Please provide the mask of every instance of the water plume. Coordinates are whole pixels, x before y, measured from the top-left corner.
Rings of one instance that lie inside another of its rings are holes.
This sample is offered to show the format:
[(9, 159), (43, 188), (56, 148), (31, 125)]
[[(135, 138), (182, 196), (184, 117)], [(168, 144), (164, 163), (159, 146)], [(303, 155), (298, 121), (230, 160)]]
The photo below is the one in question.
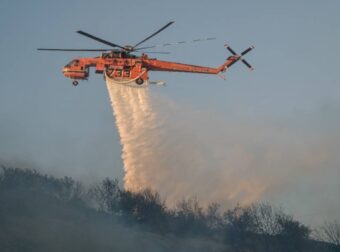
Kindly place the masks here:
[[(310, 118), (290, 119), (285, 122), (263, 117), (253, 117), (243, 118), (237, 115), (228, 115), (228, 123), (210, 111), (199, 111), (171, 101), (149, 88), (134, 88), (122, 85), (107, 83), (122, 147), (122, 158), (125, 170), (124, 185), (126, 189), (136, 191), (146, 188), (150, 188), (159, 192), (169, 206), (175, 206), (181, 199), (195, 196), (204, 205), (213, 202), (219, 202), (224, 208), (233, 207), (236, 203), (247, 204), (259, 200), (265, 200), (282, 205), (292, 212), (303, 213), (325, 209), (333, 209), (339, 190), (337, 179), (339, 175), (337, 168), (340, 161), (338, 153), (339, 141), (333, 137), (334, 132), (324, 130), (319, 123), (319, 116), (311, 114)], [(320, 197), (315, 201), (315, 195), (321, 195), (320, 187), (327, 191), (328, 198)], [(315, 220), (311, 217), (306, 217), (310, 223)], [(301, 207), (301, 198), (306, 202)]]
[(214, 201), (234, 203), (238, 202), (249, 203), (257, 199), (265, 188), (261, 182), (251, 178), (237, 178), (235, 168), (225, 163), (224, 149), (218, 144), (209, 146), (213, 139), (203, 139), (205, 134), (197, 135), (190, 124), (192, 118), (189, 113), (182, 112), (173, 104), (158, 97), (153, 97), (152, 102), (149, 88), (137, 88), (113, 83), (108, 80), (107, 85), (122, 147), (122, 158), (125, 172), (124, 181), (125, 188), (132, 191), (136, 191), (146, 188), (150, 188), (159, 192), (166, 198), (168, 204), (173, 205), (181, 199), (192, 196), (197, 196), (200, 201), (204, 203)]
[(115, 118), (118, 131), (120, 138), (122, 149), (122, 158), (125, 172), (124, 183), (125, 188), (132, 191), (138, 191), (148, 185), (148, 174), (145, 174), (146, 171), (145, 166), (150, 165), (150, 157), (154, 148), (157, 146), (157, 136), (151, 133), (157, 126), (156, 116), (150, 105), (149, 95), (146, 88), (136, 88), (124, 85), (115, 84), (107, 80), (107, 85)]

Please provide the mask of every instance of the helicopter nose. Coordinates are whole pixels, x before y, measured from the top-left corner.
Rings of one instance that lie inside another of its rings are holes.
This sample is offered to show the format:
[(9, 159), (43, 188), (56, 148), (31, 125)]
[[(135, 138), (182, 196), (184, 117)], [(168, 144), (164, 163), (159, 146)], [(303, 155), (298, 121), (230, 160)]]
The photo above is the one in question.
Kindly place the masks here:
[(70, 72), (70, 68), (66, 66), (64, 68), (63, 66), (62, 72), (64, 76), (70, 78), (72, 73)]

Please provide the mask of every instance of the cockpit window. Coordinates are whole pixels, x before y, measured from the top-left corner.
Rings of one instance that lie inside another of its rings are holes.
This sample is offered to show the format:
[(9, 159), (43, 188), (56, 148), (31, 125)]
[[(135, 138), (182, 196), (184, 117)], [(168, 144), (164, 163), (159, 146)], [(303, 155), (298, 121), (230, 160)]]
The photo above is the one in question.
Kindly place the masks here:
[(79, 60), (73, 60), (67, 64), (66, 67), (75, 66), (77, 66), (79, 64)]

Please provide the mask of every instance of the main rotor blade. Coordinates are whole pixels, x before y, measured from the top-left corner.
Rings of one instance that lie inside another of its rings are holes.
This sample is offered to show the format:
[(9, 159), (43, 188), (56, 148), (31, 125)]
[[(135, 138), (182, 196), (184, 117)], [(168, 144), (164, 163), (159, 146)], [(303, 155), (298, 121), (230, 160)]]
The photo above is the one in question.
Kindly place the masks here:
[(146, 47), (136, 48), (135, 51), (139, 50), (148, 49), (159, 47), (164, 47), (174, 45), (176, 45), (188, 43), (192, 43), (205, 41), (217, 39), (213, 37), (208, 37), (210, 38), (202, 38), (196, 39), (189, 41), (183, 41), (168, 43), (160, 44)]
[(48, 48), (37, 48), (37, 50), (46, 51), (67, 51), (71, 52), (73, 51), (75, 52), (80, 51), (78, 52), (87, 51), (99, 52), (104, 51), (110, 51), (113, 49), (64, 49)]
[(148, 52), (144, 52), (142, 53), (155, 54), (171, 54), (171, 52), (164, 52), (150, 51), (146, 51)]
[(80, 30), (76, 32), (84, 36), (85, 36), (102, 43), (108, 45), (112, 47), (117, 47), (125, 50), (125, 48), (124, 47), (110, 42), (97, 37), (83, 31)]
[(173, 21), (171, 21), (160, 29), (155, 32), (146, 38), (135, 45), (132, 47), (135, 48), (139, 45), (143, 43), (159, 33), (165, 29), (169, 26), (175, 22)]

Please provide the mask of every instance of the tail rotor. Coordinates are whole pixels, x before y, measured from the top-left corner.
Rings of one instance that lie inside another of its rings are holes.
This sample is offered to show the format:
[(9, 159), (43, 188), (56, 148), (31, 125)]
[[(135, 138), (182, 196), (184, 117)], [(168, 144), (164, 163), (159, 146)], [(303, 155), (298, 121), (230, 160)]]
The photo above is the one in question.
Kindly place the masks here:
[(227, 49), (236, 59), (230, 63), (227, 67), (229, 67), (236, 63), (237, 61), (241, 60), (250, 70), (254, 70), (254, 69), (245, 59), (241, 58), (255, 48), (254, 46), (251, 46), (245, 50), (239, 55), (232, 49), (229, 45), (225, 44), (225, 48), (227, 48)]

